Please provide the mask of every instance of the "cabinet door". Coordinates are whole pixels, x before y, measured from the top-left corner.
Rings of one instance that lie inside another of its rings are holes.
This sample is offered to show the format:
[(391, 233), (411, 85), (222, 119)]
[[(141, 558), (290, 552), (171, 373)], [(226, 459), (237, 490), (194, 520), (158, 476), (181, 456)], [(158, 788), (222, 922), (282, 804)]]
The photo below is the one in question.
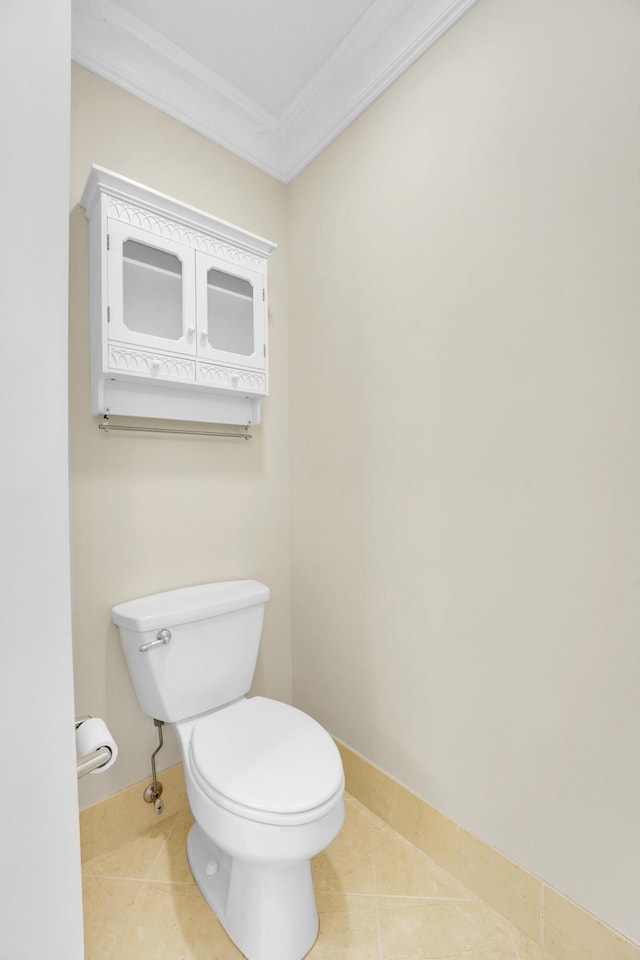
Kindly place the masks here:
[(194, 252), (180, 243), (154, 235), (129, 224), (108, 219), (108, 335), (110, 340), (179, 354), (194, 355), (196, 348), (195, 299), (195, 273)]
[(198, 356), (205, 360), (262, 370), (266, 368), (266, 311), (264, 278), (261, 272), (239, 265), (232, 265), (214, 256), (198, 251), (196, 255), (196, 280)]

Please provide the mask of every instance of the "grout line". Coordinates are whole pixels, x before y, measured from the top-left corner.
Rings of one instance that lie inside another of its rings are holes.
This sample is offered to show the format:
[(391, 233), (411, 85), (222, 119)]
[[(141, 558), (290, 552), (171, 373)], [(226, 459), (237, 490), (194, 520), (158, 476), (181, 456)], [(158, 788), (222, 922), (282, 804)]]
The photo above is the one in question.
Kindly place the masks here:
[(521, 958), (515, 938), (510, 928), (508, 930), (509, 936), (512, 942), (515, 952), (516, 960), (521, 960)]
[(348, 893), (327, 891), (323, 891), (324, 895), (337, 895), (349, 897), (350, 896), (362, 898), (373, 897), (380, 899), (387, 899), (406, 900), (419, 902), (452, 903), (475, 903), (480, 899), (476, 897), (461, 898), (463, 897), (448, 897), (426, 896), (380, 893), (374, 894), (351, 892)]
[(119, 875), (102, 875), (86, 874), (84, 878), (89, 879), (116, 881), (124, 880), (131, 882), (138, 882), (142, 884), (153, 883), (161, 883), (169, 885), (183, 885), (188, 886), (193, 885), (194, 881), (164, 880), (155, 881), (151, 880), (150, 881), (148, 876), (144, 878)]
[(93, 874), (88, 874), (84, 873), (82, 877), (83, 881), (103, 881), (116, 882), (123, 881), (131, 883), (138, 883), (143, 884), (146, 882), (144, 878), (132, 876)]
[(459, 897), (445, 897), (412, 895), (406, 894), (370, 893), (354, 891), (332, 890), (322, 890), (317, 892), (324, 896), (339, 896), (345, 898), (369, 898), (405, 900), (420, 902), (451, 903), (460, 903), (465, 904), (470, 903), (483, 902), (477, 897), (473, 896), (465, 898)]
[(163, 821), (167, 823), (171, 818), (175, 818), (174, 822), (171, 827), (167, 832), (164, 837), (163, 843), (161, 844), (157, 853), (150, 865), (145, 878), (145, 882), (148, 882), (154, 868), (166, 847), (178, 824), (178, 818), (176, 814), (172, 814)]
[(381, 936), (379, 910), (379, 900), (377, 894), (377, 880), (373, 840), (372, 820), (370, 814), (367, 819), (368, 825), (369, 850), (371, 861), (371, 866), (373, 877), (373, 881), (375, 900), (375, 910), (378, 956), (378, 960), (383, 960), (382, 943)]

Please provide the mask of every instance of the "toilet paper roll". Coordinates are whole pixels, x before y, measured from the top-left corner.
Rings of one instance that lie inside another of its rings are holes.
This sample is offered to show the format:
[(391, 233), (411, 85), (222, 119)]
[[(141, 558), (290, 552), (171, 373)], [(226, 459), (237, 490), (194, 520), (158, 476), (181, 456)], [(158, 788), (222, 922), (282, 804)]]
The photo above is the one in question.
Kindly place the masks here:
[(104, 772), (115, 763), (118, 753), (117, 745), (103, 719), (95, 717), (82, 722), (76, 729), (76, 750), (78, 758), (93, 753), (106, 746), (111, 750), (112, 755), (107, 763), (91, 772), (95, 774)]

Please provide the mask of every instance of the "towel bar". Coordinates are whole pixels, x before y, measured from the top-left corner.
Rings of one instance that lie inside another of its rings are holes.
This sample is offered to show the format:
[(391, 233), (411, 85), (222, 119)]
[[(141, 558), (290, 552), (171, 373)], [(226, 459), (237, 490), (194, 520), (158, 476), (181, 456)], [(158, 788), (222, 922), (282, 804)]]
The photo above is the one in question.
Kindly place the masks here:
[(190, 429), (165, 428), (116, 424), (111, 423), (108, 415), (104, 415), (102, 422), (98, 424), (98, 428), (106, 433), (113, 431), (144, 432), (144, 433), (165, 434), (211, 437), (216, 437), (239, 438), (247, 440), (252, 439), (252, 434), (248, 433), (246, 427), (244, 432), (233, 432), (194, 430)]

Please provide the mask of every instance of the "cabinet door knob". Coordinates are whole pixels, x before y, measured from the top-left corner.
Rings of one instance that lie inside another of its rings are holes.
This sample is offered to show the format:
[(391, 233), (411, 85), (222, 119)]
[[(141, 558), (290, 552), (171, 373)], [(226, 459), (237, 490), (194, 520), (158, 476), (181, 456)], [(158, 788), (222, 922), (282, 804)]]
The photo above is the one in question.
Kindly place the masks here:
[(207, 345), (208, 337), (207, 333), (206, 332), (202, 332), (200, 336), (200, 340), (201, 344), (203, 347)]
[(190, 326), (187, 330), (186, 335), (187, 340), (190, 342), (192, 341), (195, 334), (195, 328)]

